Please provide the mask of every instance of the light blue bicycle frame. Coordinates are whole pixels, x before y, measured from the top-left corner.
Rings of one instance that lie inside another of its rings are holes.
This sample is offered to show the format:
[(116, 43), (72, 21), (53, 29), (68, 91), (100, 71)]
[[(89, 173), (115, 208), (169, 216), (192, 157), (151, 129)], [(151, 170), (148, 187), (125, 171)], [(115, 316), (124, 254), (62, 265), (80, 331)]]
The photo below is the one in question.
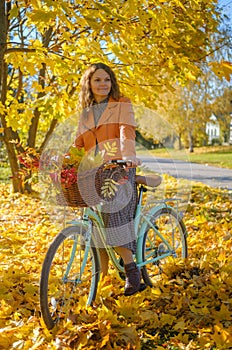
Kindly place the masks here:
[[(137, 239), (137, 248), (135, 256), (137, 265), (140, 268), (147, 264), (157, 262), (157, 261), (169, 256), (175, 256), (175, 252), (170, 244), (162, 235), (152, 221), (152, 219), (155, 213), (163, 209), (168, 209), (173, 210), (173, 208), (167, 204), (167, 200), (160, 201), (159, 204), (151, 208), (149, 212), (144, 214), (142, 210), (143, 208), (142, 203), (143, 187), (140, 188), (139, 197), (134, 222), (135, 232)], [(97, 206), (98, 212), (94, 211), (90, 208), (85, 208), (83, 219), (77, 221), (75, 220), (68, 223), (74, 226), (79, 226), (84, 229), (86, 237), (85, 237), (85, 251), (80, 272), (80, 278), (77, 278), (76, 283), (80, 283), (82, 274), (87, 260), (91, 244), (94, 244), (92, 234), (92, 221), (94, 221), (98, 229), (102, 241), (105, 242), (105, 233), (104, 224), (100, 214), (101, 206)], [(155, 234), (160, 237), (162, 241), (167, 247), (167, 251), (159, 256), (154, 257), (154, 252), (151, 252), (149, 261), (147, 259), (148, 255), (146, 255), (146, 261), (143, 261), (143, 240), (148, 225), (153, 229)], [(105, 245), (105, 248), (113, 264), (119, 272), (124, 272), (124, 267), (119, 262), (112, 247)], [(65, 273), (63, 280), (66, 281), (76, 252), (77, 241), (74, 245), (71, 253), (70, 260)], [(178, 213), (176, 211), (177, 219), (179, 219)]]

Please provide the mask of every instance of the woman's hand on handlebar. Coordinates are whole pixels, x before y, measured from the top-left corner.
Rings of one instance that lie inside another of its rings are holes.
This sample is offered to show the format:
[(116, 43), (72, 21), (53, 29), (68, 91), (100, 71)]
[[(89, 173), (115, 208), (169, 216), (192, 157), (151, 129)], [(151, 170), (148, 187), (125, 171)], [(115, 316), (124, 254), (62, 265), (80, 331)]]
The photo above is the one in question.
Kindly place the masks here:
[(128, 180), (129, 170), (131, 168), (136, 168), (141, 162), (139, 159), (135, 158), (132, 161), (129, 157), (125, 159), (125, 157), (122, 158), (124, 159), (114, 159), (110, 160), (104, 164), (104, 170), (111, 169), (115, 169), (115, 174), (119, 174), (121, 175), (120, 179), (117, 180), (118, 184), (124, 185)]
[(141, 160), (136, 157), (132, 156), (133, 157), (128, 157), (130, 156), (126, 157), (125, 156), (121, 159), (124, 161), (126, 161), (127, 167), (130, 168), (134, 168), (140, 165), (141, 165)]
[(114, 159), (109, 161), (104, 165), (107, 167), (111, 167), (120, 166), (126, 169), (133, 168), (135, 168), (142, 163), (141, 162), (138, 158), (127, 157), (123, 157), (123, 159)]

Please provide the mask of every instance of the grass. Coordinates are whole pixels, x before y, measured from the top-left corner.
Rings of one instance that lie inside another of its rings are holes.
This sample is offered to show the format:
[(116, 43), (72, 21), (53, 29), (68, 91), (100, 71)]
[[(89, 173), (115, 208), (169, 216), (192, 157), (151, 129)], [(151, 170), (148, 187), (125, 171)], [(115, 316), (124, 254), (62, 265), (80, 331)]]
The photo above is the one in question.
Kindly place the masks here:
[[(211, 146), (209, 147), (203, 147), (195, 148), (193, 153), (191, 153), (187, 150), (177, 150), (165, 148), (162, 148), (149, 151), (149, 155), (166, 158), (171, 158), (181, 160), (185, 160), (189, 162), (193, 162), (198, 163), (211, 165), (226, 168), (232, 169), (232, 146)], [(137, 154), (144, 154), (145, 150), (138, 150)]]
[(10, 167), (5, 164), (6, 163), (2, 164), (0, 162), (0, 182), (2, 182), (6, 183), (10, 182), (10, 178), (11, 174)]

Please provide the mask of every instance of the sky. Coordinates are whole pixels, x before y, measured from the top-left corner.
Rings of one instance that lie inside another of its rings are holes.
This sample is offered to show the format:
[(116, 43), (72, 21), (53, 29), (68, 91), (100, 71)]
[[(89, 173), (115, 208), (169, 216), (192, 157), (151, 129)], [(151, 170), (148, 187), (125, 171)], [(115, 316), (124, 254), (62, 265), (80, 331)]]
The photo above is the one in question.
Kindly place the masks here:
[(219, 5), (223, 7), (225, 10), (225, 11), (229, 11), (227, 13), (229, 14), (232, 10), (232, 0), (218, 0)]
[(219, 6), (221, 6), (223, 8), (224, 12), (230, 19), (231, 26), (232, 24), (232, 0), (218, 0)]

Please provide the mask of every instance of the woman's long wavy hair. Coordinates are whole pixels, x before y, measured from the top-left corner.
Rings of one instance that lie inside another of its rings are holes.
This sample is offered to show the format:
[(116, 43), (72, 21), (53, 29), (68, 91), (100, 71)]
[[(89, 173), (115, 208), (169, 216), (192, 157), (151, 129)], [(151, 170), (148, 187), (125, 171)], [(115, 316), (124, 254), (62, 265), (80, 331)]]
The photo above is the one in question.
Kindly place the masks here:
[(108, 96), (112, 96), (115, 100), (119, 100), (120, 96), (120, 91), (119, 86), (117, 82), (116, 77), (114, 73), (110, 67), (103, 63), (93, 63), (95, 64), (91, 64), (89, 68), (85, 71), (81, 79), (80, 84), (81, 88), (79, 96), (80, 104), (83, 110), (93, 105), (94, 99), (94, 97), (90, 86), (90, 82), (93, 75), (98, 69), (102, 69), (109, 74), (111, 81), (111, 90)]

